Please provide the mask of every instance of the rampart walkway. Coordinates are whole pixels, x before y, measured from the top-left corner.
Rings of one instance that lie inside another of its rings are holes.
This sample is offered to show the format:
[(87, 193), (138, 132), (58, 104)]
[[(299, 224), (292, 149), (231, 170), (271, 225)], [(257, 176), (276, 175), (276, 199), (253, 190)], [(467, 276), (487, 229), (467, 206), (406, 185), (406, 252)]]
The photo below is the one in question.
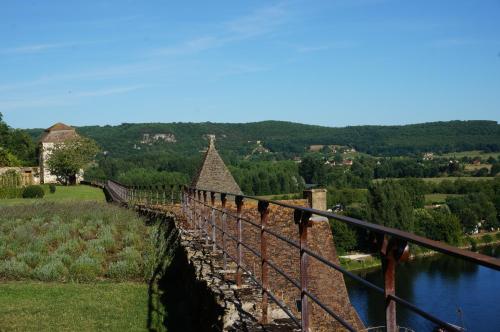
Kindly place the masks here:
[[(112, 181), (93, 183), (103, 187), (111, 200), (134, 207), (147, 213), (170, 213), (175, 215), (192, 259), (199, 261), (199, 270), (204, 279), (222, 294), (220, 298), (237, 298), (240, 303), (233, 303), (240, 317), (225, 325), (229, 329), (248, 329), (250, 325), (242, 326), (234, 325), (236, 321), (246, 324), (240, 313), (245, 312), (250, 316), (246, 322), (253, 322), (252, 328), (275, 330), (327, 331), (344, 330), (356, 331), (365, 329), (351, 305), (346, 291), (343, 277), (347, 276), (381, 294), (381, 305), (386, 308), (386, 331), (399, 331), (396, 316), (396, 305), (405, 307), (434, 323), (443, 330), (457, 331), (461, 329), (442, 320), (397, 296), (395, 286), (397, 264), (409, 256), (409, 242), (457, 257), (500, 271), (500, 260), (460, 249), (402, 231), (310, 208), (305, 201), (283, 202), (269, 201), (241, 195), (211, 191), (197, 188), (153, 187), (126, 187)], [(385, 285), (381, 288), (342, 268), (337, 259), (328, 223), (328, 217), (364, 229), (372, 234), (382, 258)]]

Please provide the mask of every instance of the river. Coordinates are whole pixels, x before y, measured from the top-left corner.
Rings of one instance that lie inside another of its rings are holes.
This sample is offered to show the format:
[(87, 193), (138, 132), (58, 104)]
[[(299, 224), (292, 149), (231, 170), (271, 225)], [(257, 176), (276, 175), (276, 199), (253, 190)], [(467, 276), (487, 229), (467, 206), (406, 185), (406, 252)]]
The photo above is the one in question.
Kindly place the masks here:
[[(400, 265), (397, 270), (396, 283), (396, 294), (439, 318), (456, 325), (464, 327), (469, 331), (500, 331), (500, 272), (455, 258), (442, 255), (420, 258)], [(383, 297), (346, 277), (346, 282), (351, 301), (362, 319), (367, 326), (381, 326), (385, 325)], [(398, 325), (412, 328), (415, 331), (433, 331), (434, 325), (421, 317), (399, 306), (397, 310)], [(380, 268), (375, 270), (359, 273), (367, 280), (383, 288), (383, 276)], [(500, 257), (500, 245), (481, 248), (482, 253), (496, 257)]]

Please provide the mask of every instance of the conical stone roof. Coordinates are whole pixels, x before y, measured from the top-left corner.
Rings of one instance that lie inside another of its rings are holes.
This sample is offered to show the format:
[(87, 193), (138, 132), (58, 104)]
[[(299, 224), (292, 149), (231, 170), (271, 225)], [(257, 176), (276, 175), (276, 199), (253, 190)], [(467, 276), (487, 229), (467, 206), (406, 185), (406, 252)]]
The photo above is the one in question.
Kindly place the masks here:
[(214, 140), (215, 140), (214, 136), (210, 134), (210, 141), (208, 149), (204, 157), (203, 162), (192, 182), (192, 186), (198, 189), (207, 190), (237, 194), (242, 194), (242, 192), (229, 170), (215, 148)]

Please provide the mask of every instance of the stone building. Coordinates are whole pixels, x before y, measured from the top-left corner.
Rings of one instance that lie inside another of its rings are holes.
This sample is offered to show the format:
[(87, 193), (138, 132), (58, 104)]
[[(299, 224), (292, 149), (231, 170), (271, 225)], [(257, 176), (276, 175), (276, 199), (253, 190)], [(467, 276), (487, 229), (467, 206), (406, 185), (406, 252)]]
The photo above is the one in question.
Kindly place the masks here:
[[(74, 128), (62, 123), (58, 123), (46, 129), (42, 135), (40, 142), (39, 162), (40, 172), (40, 183), (44, 184), (49, 183), (58, 183), (58, 178), (50, 172), (47, 166), (47, 162), (52, 150), (56, 144), (64, 143), (67, 140), (78, 136)], [(79, 183), (83, 178), (83, 170), (76, 176), (76, 183)]]
[(192, 182), (192, 187), (203, 189), (236, 194), (242, 194), (242, 192), (238, 184), (237, 184), (229, 170), (215, 148), (215, 135), (209, 135), (209, 147), (205, 154), (202, 164)]

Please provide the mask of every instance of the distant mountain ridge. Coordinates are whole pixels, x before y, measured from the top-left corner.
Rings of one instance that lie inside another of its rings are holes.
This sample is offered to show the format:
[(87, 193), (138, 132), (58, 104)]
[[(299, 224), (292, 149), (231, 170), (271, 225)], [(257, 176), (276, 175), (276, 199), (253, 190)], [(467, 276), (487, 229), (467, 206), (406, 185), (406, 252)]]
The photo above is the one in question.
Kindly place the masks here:
[[(433, 122), (419, 124), (386, 126), (374, 125), (352, 126), (338, 128), (281, 121), (267, 121), (247, 123), (140, 123), (136, 124), (126, 123), (115, 126), (90, 126), (76, 127), (78, 132), (97, 141), (103, 149), (109, 151), (116, 157), (138, 156), (146, 152), (158, 151), (189, 155), (197, 153), (207, 147), (206, 134), (216, 134), (216, 144), (222, 154), (244, 155), (250, 153), (255, 147), (256, 141), (260, 141), (263, 146), (273, 152), (289, 154), (300, 154), (306, 151), (307, 147), (314, 144), (335, 144), (351, 146), (362, 152), (380, 155), (400, 155), (427, 152), (446, 152), (474, 150), (500, 151), (500, 126), (496, 121), (480, 120)], [(43, 129), (28, 129), (27, 132), (36, 140), (41, 134)]]

